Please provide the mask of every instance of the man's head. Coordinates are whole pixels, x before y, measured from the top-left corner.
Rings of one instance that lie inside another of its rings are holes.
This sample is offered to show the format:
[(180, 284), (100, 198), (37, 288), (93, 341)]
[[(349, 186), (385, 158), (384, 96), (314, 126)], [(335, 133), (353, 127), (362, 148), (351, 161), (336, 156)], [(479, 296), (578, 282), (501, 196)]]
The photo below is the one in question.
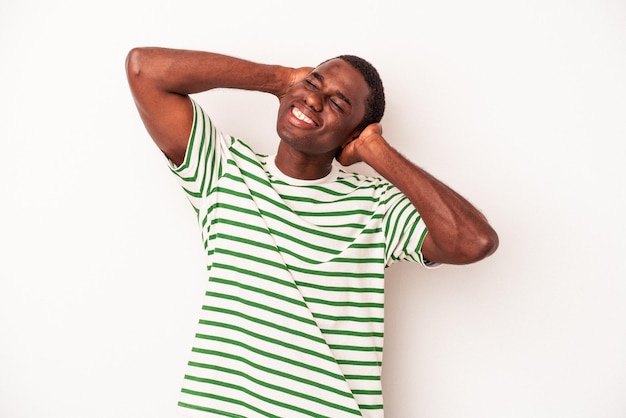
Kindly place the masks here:
[(384, 113), (386, 104), (385, 99), (383, 83), (377, 70), (371, 63), (360, 57), (352, 55), (341, 55), (337, 57), (347, 62), (360, 72), (369, 88), (370, 92), (365, 104), (365, 115), (363, 120), (359, 126), (360, 130), (373, 123), (377, 123), (381, 121)]
[(383, 87), (378, 73), (373, 66), (361, 58), (350, 55), (343, 55), (323, 62), (300, 81), (296, 82), (281, 99), (278, 113), (277, 130), (283, 142), (295, 151), (310, 155), (323, 155), (332, 158), (340, 148), (358, 136), (365, 127), (372, 123), (380, 122), (384, 112), (385, 103)]

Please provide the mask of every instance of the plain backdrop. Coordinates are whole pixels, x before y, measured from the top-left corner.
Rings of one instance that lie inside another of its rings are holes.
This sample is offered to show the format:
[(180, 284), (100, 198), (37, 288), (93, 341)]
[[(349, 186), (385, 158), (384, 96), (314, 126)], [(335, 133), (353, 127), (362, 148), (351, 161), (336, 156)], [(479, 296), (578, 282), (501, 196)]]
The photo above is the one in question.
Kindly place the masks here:
[[(11, 1), (0, 2), (0, 418), (172, 418), (206, 278), (199, 234), (191, 208), (142, 125), (129, 92), (124, 71), (125, 54), (134, 46), (159, 46), (216, 51), (264, 62), (295, 66), (312, 65), (341, 53), (359, 54), (374, 63), (385, 81), (388, 103), (383, 123), (386, 137), (409, 158), (463, 194), (485, 213), (500, 235), (500, 248), (491, 258), (470, 266), (445, 266), (430, 272), (405, 263), (392, 266), (387, 274), (386, 333), (383, 376), (388, 418), (626, 418), (626, 194), (626, 3), (622, 0), (326, 1), (303, 2), (236, 0), (223, 1)], [(223, 130), (246, 139), (261, 152), (272, 152), (277, 144), (274, 127), (277, 100), (263, 94), (220, 90), (197, 96)]]

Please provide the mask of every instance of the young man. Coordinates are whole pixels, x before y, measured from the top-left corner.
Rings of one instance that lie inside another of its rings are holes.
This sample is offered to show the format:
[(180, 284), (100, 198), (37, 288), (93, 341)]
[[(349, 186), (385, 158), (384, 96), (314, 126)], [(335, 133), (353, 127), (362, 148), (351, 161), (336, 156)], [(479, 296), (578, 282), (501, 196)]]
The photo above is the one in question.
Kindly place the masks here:
[[(384, 269), (397, 260), (409, 260), (425, 266), (443, 263), (468, 264), (485, 258), (496, 250), (499, 239), (482, 214), (463, 197), (402, 156), (383, 137), (380, 122), (384, 109), (384, 90), (377, 72), (367, 61), (355, 56), (342, 56), (326, 61), (315, 68), (295, 68), (262, 64), (211, 52), (147, 48), (130, 50), (126, 63), (129, 83), (141, 117), (151, 137), (167, 157), (198, 216), (207, 255), (208, 284), (179, 406), (189, 416), (266, 416), (289, 417), (312, 416), (383, 416), (383, 407), (380, 375), (382, 366)], [(279, 99), (277, 132), (280, 139), (275, 156), (258, 155), (242, 141), (222, 133), (189, 95), (217, 88), (247, 89), (270, 93)], [(346, 166), (363, 161), (381, 175), (382, 179), (347, 172), (334, 161)]]

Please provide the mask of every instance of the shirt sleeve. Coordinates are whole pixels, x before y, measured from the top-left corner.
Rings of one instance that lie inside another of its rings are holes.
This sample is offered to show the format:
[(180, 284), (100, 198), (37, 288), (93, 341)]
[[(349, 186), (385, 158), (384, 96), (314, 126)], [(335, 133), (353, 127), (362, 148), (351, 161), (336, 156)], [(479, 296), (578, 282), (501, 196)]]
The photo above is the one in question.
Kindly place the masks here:
[(185, 192), (196, 213), (200, 210), (220, 176), (222, 172), (224, 151), (232, 144), (232, 138), (226, 136), (216, 128), (212, 121), (199, 104), (192, 100), (194, 112), (193, 123), (184, 159), (180, 166), (176, 166), (172, 161), (168, 160), (170, 169)]
[(383, 227), (385, 235), (386, 245), (386, 265), (387, 267), (398, 261), (407, 261), (416, 262), (426, 267), (436, 267), (436, 264), (424, 259), (421, 251), (422, 245), (427, 234), (428, 230), (420, 215), (414, 206), (404, 194), (394, 186), (390, 184), (384, 196), (386, 206), (383, 221)]

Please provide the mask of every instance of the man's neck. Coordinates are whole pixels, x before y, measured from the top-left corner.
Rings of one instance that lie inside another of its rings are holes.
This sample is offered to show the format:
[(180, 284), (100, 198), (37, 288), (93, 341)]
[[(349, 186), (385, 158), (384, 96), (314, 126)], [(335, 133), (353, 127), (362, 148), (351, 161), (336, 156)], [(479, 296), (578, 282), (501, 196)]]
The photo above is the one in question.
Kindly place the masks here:
[(281, 142), (278, 148), (275, 160), (276, 167), (284, 174), (289, 177), (304, 180), (314, 180), (322, 178), (328, 175), (332, 169), (333, 156), (329, 154), (306, 154), (296, 150), (286, 144)]

